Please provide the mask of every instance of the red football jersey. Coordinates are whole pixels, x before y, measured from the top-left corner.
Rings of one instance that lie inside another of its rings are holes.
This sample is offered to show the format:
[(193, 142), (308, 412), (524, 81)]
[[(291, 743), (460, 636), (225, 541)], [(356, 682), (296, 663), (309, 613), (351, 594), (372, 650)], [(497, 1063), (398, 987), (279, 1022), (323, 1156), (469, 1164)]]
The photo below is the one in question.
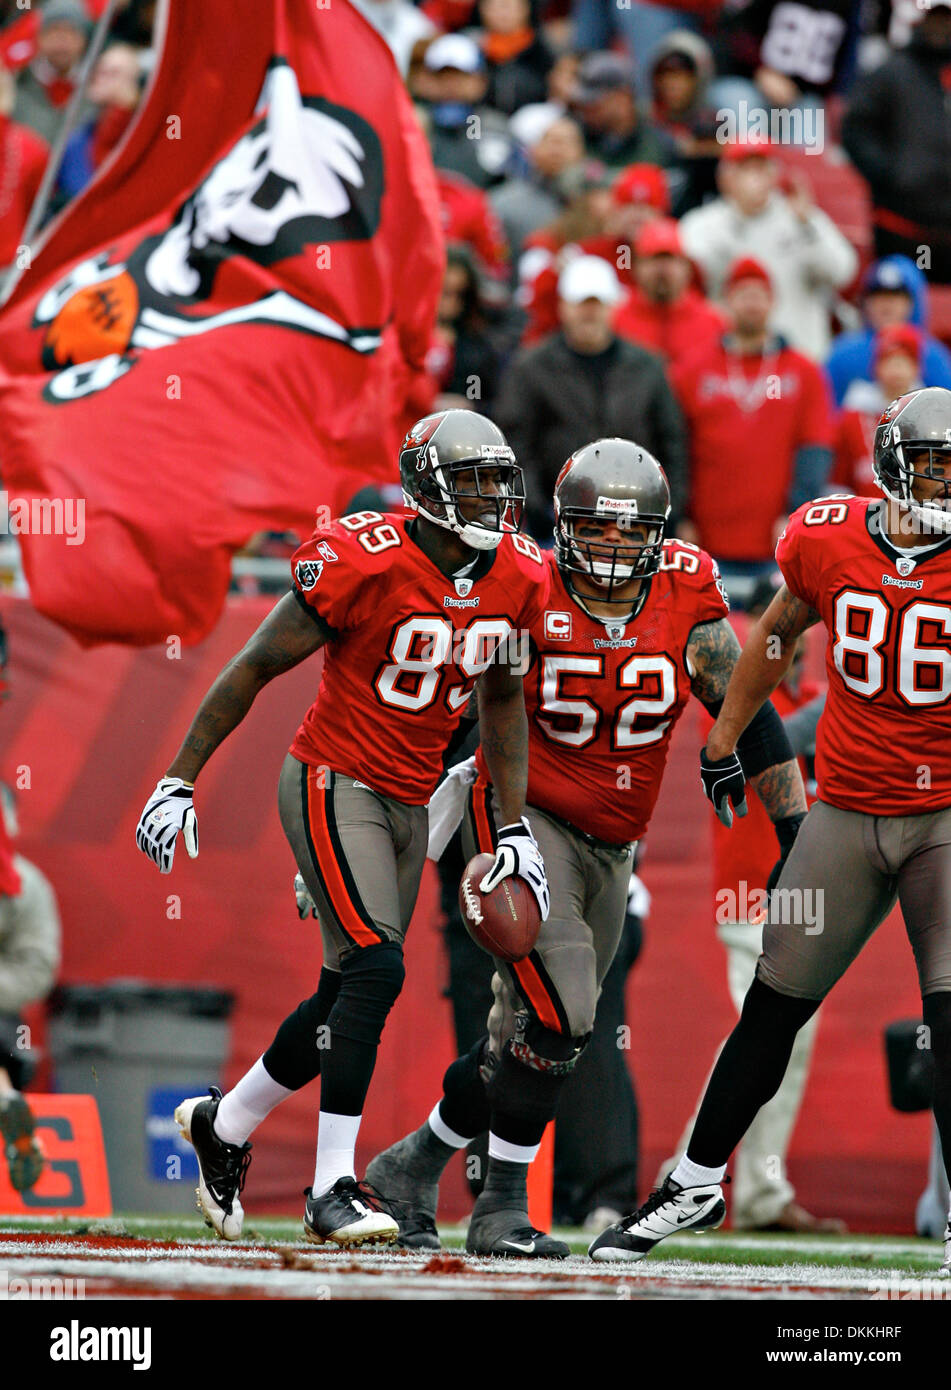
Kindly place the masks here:
[(409, 534), (410, 517), (366, 511), (346, 516), (315, 532), (292, 558), (295, 592), (335, 633), (327, 645), (320, 687), (290, 749), (305, 764), (330, 767), (408, 805), (426, 804), (441, 774), (443, 754), (478, 675), (488, 667), (501, 641), (516, 660), (544, 604), (549, 575), (541, 552), (530, 536), (506, 535), (496, 550), (483, 552), (468, 576), (454, 580), (443, 575)]
[[(550, 551), (551, 586), (545, 609), (531, 630), (535, 659), (524, 683), (530, 729), (528, 804), (551, 812), (586, 832), (615, 845), (638, 839), (645, 831), (660, 789), (672, 730), (690, 695), (690, 677), (685, 666), (685, 648), (693, 626), (726, 617), (728, 606), (715, 562), (702, 550), (678, 541), (665, 541), (661, 571), (653, 578), (647, 602), (634, 620), (622, 625), (592, 618), (570, 597)], [(477, 761), (483, 776), (487, 773), (480, 748)]]
[(829, 696), (818, 728), (816, 768), (819, 798), (835, 807), (876, 815), (916, 815), (951, 806), (951, 536), (932, 550), (895, 550), (881, 534), (885, 503), (862, 497), (831, 497), (804, 505), (792, 516), (775, 552), (789, 589), (821, 615), (828, 632), (826, 663)]

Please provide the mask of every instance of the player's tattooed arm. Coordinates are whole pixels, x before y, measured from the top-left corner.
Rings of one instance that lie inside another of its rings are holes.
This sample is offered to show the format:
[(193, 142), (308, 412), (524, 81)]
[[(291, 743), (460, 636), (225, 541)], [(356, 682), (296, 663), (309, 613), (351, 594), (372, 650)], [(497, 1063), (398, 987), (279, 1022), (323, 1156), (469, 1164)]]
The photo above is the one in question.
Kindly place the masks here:
[(524, 698), (523, 679), (517, 671), (501, 664), (491, 664), (477, 682), (477, 692), (481, 746), (499, 805), (503, 826), (518, 823), (524, 812), (528, 773), (528, 729)]
[(718, 717), (707, 741), (706, 749), (709, 759), (720, 759), (734, 752), (740, 736), (784, 677), (792, 660), (799, 636), (820, 620), (820, 615), (784, 585), (780, 588), (765, 613), (753, 624), (729, 682)]
[(810, 627), (821, 621), (821, 615), (796, 595), (784, 584), (778, 590), (772, 602), (760, 621), (782, 649), (794, 648), (799, 636)]
[(319, 649), (329, 637), (328, 628), (313, 619), (291, 592), (281, 599), (243, 648), (222, 670), (204, 697), (178, 753), (167, 773), (192, 783), (213, 752), (246, 715), (258, 693), (273, 678), (291, 669)]
[(727, 618), (720, 619), (696, 625), (690, 633), (686, 648), (686, 655), (691, 676), (691, 688), (694, 695), (705, 705), (715, 704), (723, 700), (732, 674), (741, 651), (737, 638)]
[(807, 807), (804, 788), (798, 763), (793, 760), (767, 767), (763, 772), (750, 778), (750, 782), (774, 824), (790, 817), (805, 814)]

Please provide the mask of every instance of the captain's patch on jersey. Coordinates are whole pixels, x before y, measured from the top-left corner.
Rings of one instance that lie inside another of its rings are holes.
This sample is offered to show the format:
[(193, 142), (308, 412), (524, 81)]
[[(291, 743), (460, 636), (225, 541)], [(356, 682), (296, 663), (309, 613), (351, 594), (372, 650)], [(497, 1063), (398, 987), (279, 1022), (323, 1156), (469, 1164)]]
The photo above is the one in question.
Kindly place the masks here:
[(572, 632), (572, 619), (570, 613), (554, 611), (546, 611), (544, 617), (546, 639), (571, 640)]
[(324, 567), (324, 560), (313, 560), (309, 561), (298, 561), (295, 570), (296, 579), (300, 588), (305, 591), (312, 589), (316, 584)]

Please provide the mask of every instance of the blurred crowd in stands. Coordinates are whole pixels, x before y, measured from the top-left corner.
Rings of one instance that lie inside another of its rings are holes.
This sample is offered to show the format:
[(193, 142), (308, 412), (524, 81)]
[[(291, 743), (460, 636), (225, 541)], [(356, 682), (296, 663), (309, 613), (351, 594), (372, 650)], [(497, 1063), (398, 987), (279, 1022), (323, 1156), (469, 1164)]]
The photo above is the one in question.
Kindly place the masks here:
[[(951, 385), (951, 0), (494, 0), (352, 0), (391, 47), (431, 144), (449, 253), (429, 357), (407, 403), (407, 421), (448, 403), (487, 412), (506, 430), (532, 485), (529, 527), (544, 544), (551, 532), (551, 484), (570, 451), (599, 434), (634, 437), (655, 452), (671, 476), (678, 534), (713, 551), (739, 596), (770, 563), (775, 539), (788, 512), (806, 498), (830, 491), (873, 492), (870, 458), (873, 423), (888, 400), (918, 385)], [(0, 1), (0, 265), (13, 264), (26, 219), (104, 0)], [(105, 48), (94, 67), (56, 179), (50, 215), (76, 197), (123, 136), (154, 64), (155, 0), (119, 0)]]

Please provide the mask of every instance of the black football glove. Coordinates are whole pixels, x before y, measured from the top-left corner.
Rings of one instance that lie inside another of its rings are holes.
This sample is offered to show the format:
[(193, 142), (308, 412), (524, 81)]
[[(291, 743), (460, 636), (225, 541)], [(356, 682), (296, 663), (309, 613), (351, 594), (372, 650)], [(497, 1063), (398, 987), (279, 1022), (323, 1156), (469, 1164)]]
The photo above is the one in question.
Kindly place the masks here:
[(776, 886), (800, 828), (806, 817), (804, 813), (799, 813), (774, 822), (774, 827), (780, 847), (780, 858), (773, 867), (766, 884), (767, 892), (771, 893)]
[(747, 810), (744, 773), (736, 752), (718, 760), (708, 759), (705, 747), (700, 754), (700, 773), (704, 794), (713, 806), (721, 822), (728, 828), (732, 827), (733, 815), (730, 802), (740, 818), (746, 816)]

